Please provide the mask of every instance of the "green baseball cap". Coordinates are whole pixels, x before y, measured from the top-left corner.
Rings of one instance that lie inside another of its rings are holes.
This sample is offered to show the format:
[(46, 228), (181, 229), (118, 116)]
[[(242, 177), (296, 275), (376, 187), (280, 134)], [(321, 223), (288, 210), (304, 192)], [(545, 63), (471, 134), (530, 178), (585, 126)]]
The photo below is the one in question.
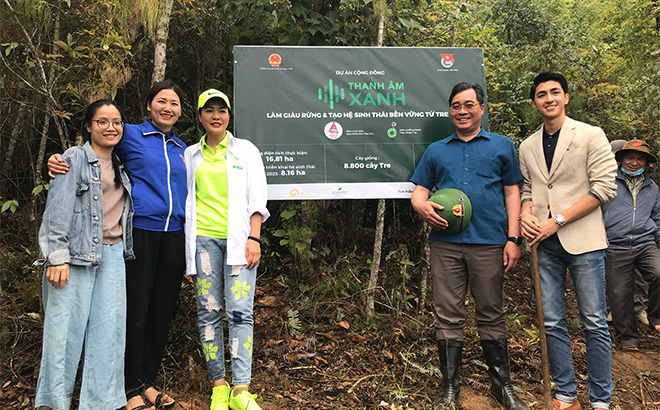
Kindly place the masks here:
[(231, 110), (231, 106), (228, 98), (226, 94), (216, 89), (208, 89), (200, 94), (198, 98), (198, 109), (203, 108), (210, 99), (215, 98), (219, 98), (223, 100), (228, 108)]

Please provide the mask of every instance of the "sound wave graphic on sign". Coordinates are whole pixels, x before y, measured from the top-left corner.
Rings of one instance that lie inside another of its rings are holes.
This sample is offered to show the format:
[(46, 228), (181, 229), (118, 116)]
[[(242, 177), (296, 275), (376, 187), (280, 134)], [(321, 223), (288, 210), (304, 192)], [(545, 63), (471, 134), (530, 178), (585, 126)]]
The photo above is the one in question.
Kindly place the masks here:
[(333, 79), (329, 79), (329, 84), (318, 89), (318, 96), (319, 100), (330, 104), (330, 108), (334, 110), (334, 104), (339, 102), (341, 98), (341, 100), (345, 99), (345, 93), (343, 88), (341, 89), (337, 86), (333, 86)]

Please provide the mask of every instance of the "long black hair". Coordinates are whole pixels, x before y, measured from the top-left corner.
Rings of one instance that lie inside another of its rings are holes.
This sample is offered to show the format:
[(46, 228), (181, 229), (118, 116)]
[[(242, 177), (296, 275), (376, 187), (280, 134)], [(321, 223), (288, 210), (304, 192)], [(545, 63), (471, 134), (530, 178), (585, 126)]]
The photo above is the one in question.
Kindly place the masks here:
[[(121, 117), (122, 123), (126, 123), (121, 109), (115, 101), (107, 99), (102, 99), (94, 102), (89, 105), (86, 110), (83, 122), (82, 134), (85, 141), (91, 141), (91, 134), (87, 128), (92, 126), (91, 122), (98, 109), (104, 106), (114, 106), (119, 112)], [(122, 184), (122, 180), (120, 170), (120, 162), (114, 150), (111, 156), (114, 173), (114, 178), (115, 186), (120, 187)]]

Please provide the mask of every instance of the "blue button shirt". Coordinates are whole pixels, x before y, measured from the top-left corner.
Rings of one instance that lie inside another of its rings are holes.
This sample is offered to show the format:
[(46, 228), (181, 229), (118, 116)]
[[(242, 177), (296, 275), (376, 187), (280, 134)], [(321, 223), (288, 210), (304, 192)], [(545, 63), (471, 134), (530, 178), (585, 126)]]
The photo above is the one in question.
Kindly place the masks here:
[(507, 137), (487, 132), (482, 128), (477, 136), (466, 142), (458, 137), (455, 131), (451, 136), (430, 145), (425, 152), (410, 181), (429, 189), (457, 188), (464, 192), (468, 197), (472, 205), (472, 216), (468, 227), (462, 232), (452, 235), (441, 235), (433, 228), (428, 240), (454, 243), (504, 245), (506, 241), (507, 218), (504, 202), (503, 187), (518, 184), (523, 180), (513, 142)]

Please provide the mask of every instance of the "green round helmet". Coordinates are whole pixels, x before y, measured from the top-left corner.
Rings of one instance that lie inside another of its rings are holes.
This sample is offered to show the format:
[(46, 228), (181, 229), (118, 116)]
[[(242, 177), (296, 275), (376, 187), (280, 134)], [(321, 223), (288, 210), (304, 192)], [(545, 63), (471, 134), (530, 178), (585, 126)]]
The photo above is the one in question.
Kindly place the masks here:
[(447, 221), (449, 226), (445, 230), (440, 229), (436, 231), (442, 235), (452, 235), (462, 232), (468, 225), (470, 221), (472, 213), (472, 207), (469, 199), (465, 193), (455, 188), (446, 188), (436, 191), (428, 200), (445, 207), (443, 210), (435, 210), (439, 216)]

